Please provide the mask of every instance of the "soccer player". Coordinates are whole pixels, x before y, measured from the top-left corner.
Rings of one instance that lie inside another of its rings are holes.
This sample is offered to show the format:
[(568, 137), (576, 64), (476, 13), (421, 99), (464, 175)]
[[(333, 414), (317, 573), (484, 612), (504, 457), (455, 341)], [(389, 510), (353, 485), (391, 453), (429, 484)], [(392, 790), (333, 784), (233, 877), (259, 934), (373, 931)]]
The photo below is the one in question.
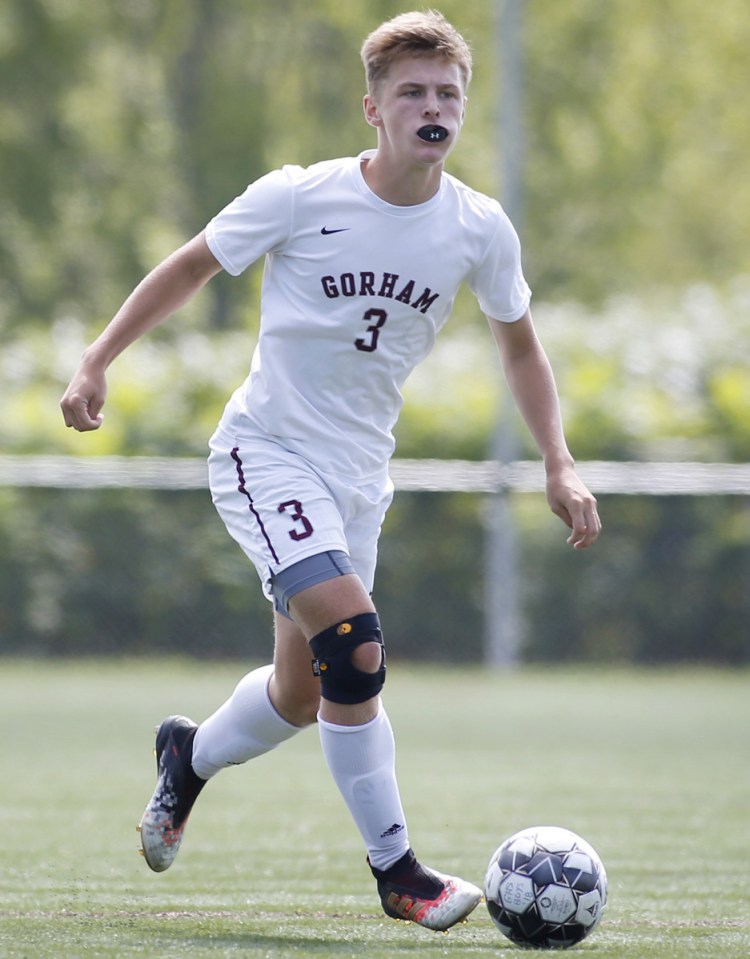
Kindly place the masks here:
[(212, 498), (228, 530), (254, 564), (275, 616), (274, 663), (246, 674), (224, 705), (199, 725), (181, 715), (165, 718), (156, 735), (158, 781), (139, 825), (143, 855), (153, 871), (167, 870), (177, 854), (191, 808), (206, 782), (223, 769), (257, 758), (317, 720), (325, 760), (361, 834), (385, 914), (441, 931), (466, 917), (481, 899), (479, 887), (421, 865), (412, 851), (394, 770), (394, 737), (380, 694), (386, 677), (383, 638), (372, 596), (378, 535), (393, 492), (387, 469), (394, 446), (392, 431), (401, 407), (400, 387), (448, 319), (458, 287), (466, 281), (486, 314), (510, 388), (545, 462), (549, 505), (571, 529), (568, 541), (575, 550), (592, 546), (601, 530), (595, 500), (577, 476), (564, 436), (553, 373), (533, 327), (517, 236), (499, 204), (447, 174), (443, 167), (461, 132), (472, 65), (468, 46), (455, 28), (436, 12), (411, 12), (381, 24), (365, 41), (361, 52), (367, 79), (363, 116), (377, 134), (377, 148), (355, 156), (305, 167), (287, 166), (261, 177), (143, 280), (85, 354), (61, 402), (66, 424), (83, 432), (101, 427), (108, 365), (132, 342), (172, 314), (222, 269), (235, 276), (265, 256), (258, 341), (248, 378), (232, 395), (210, 444), (209, 470)]

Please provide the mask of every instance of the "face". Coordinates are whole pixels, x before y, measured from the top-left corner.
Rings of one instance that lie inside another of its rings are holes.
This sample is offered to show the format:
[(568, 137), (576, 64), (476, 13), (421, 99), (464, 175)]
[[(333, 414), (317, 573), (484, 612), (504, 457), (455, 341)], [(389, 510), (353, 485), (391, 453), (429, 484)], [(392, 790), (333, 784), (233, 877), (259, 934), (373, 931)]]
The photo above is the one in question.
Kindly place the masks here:
[(420, 57), (404, 56), (394, 62), (375, 90), (363, 98), (367, 122), (378, 129), (378, 151), (396, 159), (413, 164), (430, 166), (442, 162), (456, 143), (463, 122), (466, 100), (459, 66), (440, 57)]

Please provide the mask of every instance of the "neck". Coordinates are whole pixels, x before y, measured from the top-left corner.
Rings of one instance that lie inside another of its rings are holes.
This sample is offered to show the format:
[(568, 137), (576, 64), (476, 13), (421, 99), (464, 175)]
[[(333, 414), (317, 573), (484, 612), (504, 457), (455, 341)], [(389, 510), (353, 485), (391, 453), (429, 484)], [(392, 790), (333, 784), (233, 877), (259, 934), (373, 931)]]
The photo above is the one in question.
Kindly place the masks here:
[(377, 152), (374, 157), (364, 161), (362, 167), (363, 176), (369, 188), (379, 197), (392, 205), (403, 206), (417, 205), (428, 201), (438, 192), (443, 168), (442, 163), (434, 165), (404, 169), (395, 169)]

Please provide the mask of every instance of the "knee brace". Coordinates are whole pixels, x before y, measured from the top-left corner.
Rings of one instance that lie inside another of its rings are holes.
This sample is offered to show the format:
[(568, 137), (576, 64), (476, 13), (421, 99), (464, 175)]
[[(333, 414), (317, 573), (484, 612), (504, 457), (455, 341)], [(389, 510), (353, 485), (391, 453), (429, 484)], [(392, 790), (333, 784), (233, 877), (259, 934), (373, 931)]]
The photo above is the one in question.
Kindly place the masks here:
[[(353, 617), (332, 626), (312, 638), (310, 644), (314, 657), (312, 664), (313, 672), (321, 680), (321, 695), (329, 701), (341, 704), (355, 704), (365, 702), (379, 694), (385, 682), (385, 653), (378, 615), (374, 613), (365, 613)], [(367, 642), (375, 642), (381, 647), (381, 666), (373, 673), (365, 672), (356, 668), (351, 661), (351, 655), (355, 648)]]

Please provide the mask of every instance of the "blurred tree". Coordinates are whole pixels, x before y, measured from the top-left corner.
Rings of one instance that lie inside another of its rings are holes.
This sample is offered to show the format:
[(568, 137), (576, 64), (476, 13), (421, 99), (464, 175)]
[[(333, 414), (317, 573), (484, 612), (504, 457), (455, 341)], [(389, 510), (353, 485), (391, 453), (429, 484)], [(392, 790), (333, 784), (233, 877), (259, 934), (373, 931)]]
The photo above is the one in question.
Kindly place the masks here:
[[(358, 45), (373, 25), (405, 8), (402, 0), (340, 1), (149, 0), (5, 0), (0, 7), (0, 192), (0, 447), (5, 451), (200, 454), (229, 390), (244, 375), (252, 348), (259, 274), (218, 278), (179, 317), (125, 355), (112, 370), (107, 427), (84, 441), (62, 428), (56, 402), (82, 348), (144, 273), (267, 168), (360, 151), (375, 142), (358, 109), (363, 85)], [(745, 278), (750, 240), (750, 120), (742, 93), (750, 86), (750, 23), (742, 0), (706, 7), (697, 0), (528, 2), (524, 8), (527, 128), (525, 251), (538, 325), (558, 375), (572, 447), (578, 457), (750, 459), (750, 298)], [(62, 651), (179, 648), (230, 655), (246, 649), (247, 633), (265, 632), (267, 609), (251, 606), (258, 592), (241, 557), (223, 560), (231, 548), (205, 497), (202, 515), (191, 498), (143, 494), (2, 491), (0, 499), (0, 642), (17, 650)], [(545, 507), (521, 497), (516, 506), (528, 548), (526, 577), (532, 657), (578, 658), (609, 650), (612, 656), (651, 658), (718, 656), (747, 663), (747, 510), (740, 502), (613, 500), (604, 507), (609, 532), (594, 562), (546, 546)], [(403, 588), (424, 601), (414, 609), (430, 616), (424, 639), (444, 658), (472, 656), (482, 606), (471, 571), (483, 539), (480, 499), (408, 495), (397, 501), (384, 538), (381, 601), (397, 651), (410, 652), (419, 625), (386, 606)], [(400, 455), (484, 458), (498, 396), (495, 351), (471, 297), (462, 296), (434, 355), (410, 382), (398, 436)], [(492, 1), (445, 0), (440, 6), (468, 35), (477, 57), (467, 125), (449, 169), (484, 191), (495, 190), (495, 131), (498, 73), (492, 61)], [(142, 562), (123, 574), (118, 560), (126, 543)]]
[[(241, 0), (165, 0), (159, 4), (125, 0), (103, 4), (41, 0), (5, 0), (0, 15), (0, 159), (3, 187), (0, 203), (0, 329), (24, 328), (70, 314), (97, 328), (148, 268), (203, 224), (250, 180), (285, 161), (303, 163), (368, 147), (375, 141), (363, 123), (358, 103), (364, 85), (358, 51), (362, 38), (382, 18), (400, 12), (404, 4), (387, 0), (362, 6), (325, 0), (291, 0), (249, 5)], [(528, 271), (539, 299), (575, 298), (596, 304), (614, 290), (639, 291), (701, 279), (722, 281), (746, 269), (750, 225), (750, 183), (744, 173), (750, 135), (750, 120), (740, 93), (750, 85), (750, 65), (745, 55), (750, 29), (742, 0), (708, 8), (694, 0), (615, 2), (581, 1), (525, 5), (528, 209), (526, 247)], [(450, 168), (483, 190), (494, 190), (498, 74), (492, 62), (492, 1), (470, 5), (447, 0), (441, 8), (462, 27), (475, 48), (477, 63), (467, 126)], [(185, 321), (246, 325), (251, 281), (219, 279), (200, 308), (185, 313)]]
[(548, 299), (572, 298), (595, 303), (617, 291), (649, 296), (654, 289), (687, 285), (698, 279), (721, 283), (747, 270), (750, 241), (750, 180), (746, 174), (750, 121), (743, 94), (750, 86), (750, 24), (744, 0), (726, 0), (712, 7), (696, 0), (633, 0), (603, 3), (598, 0), (526, 4), (527, 202), (527, 251), (530, 275), (538, 297)]

